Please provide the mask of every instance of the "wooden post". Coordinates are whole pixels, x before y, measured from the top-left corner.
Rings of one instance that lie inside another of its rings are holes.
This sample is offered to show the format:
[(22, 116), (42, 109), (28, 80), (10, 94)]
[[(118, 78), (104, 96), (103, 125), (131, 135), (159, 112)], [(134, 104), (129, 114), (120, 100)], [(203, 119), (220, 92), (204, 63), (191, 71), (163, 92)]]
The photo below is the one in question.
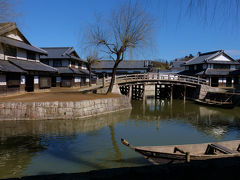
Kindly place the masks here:
[(171, 104), (173, 100), (173, 85), (171, 83), (171, 98), (170, 96), (171, 100)]
[(132, 97), (132, 85), (129, 85), (129, 88), (128, 97), (131, 101)]
[(190, 153), (188, 152), (187, 151), (185, 157), (186, 155), (185, 159), (186, 157), (186, 162), (189, 163), (190, 161)]
[(211, 75), (209, 78), (209, 86), (211, 86)]
[(184, 104), (186, 100), (186, 86), (184, 84)]
[(105, 77), (104, 75), (102, 81), (103, 81), (102, 84), (103, 82), (103, 87), (105, 87)]

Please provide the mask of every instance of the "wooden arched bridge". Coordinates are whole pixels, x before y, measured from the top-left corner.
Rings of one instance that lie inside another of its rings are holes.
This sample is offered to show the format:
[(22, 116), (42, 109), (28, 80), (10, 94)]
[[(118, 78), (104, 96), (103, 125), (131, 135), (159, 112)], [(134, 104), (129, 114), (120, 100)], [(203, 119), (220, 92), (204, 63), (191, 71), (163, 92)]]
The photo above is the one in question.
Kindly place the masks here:
[[(204, 79), (197, 77), (181, 75), (174, 74), (158, 73), (147, 73), (143, 74), (139, 74), (123, 75), (116, 76), (115, 81), (116, 84), (120, 85), (132, 83), (131, 84), (146, 82), (164, 82), (175, 83), (180, 84), (178, 83), (189, 85), (208, 85), (209, 87), (209, 82), (205, 79)], [(110, 84), (111, 78), (110, 76), (109, 78), (99, 79), (98, 82), (104, 84), (104, 86), (108, 86)]]
[[(186, 97), (195, 98), (203, 98), (209, 90), (214, 91), (217, 89), (210, 86), (208, 80), (197, 77), (181, 75), (176, 74), (156, 73), (146, 73), (144, 74), (138, 74), (124, 75), (116, 76), (115, 81), (114, 88), (114, 92), (118, 92), (130, 96), (134, 99), (141, 99), (147, 96), (154, 96), (157, 98), (162, 98), (166, 97), (171, 99), (175, 96), (186, 98)], [(98, 78), (97, 85), (106, 88), (110, 85), (111, 77), (99, 79)]]

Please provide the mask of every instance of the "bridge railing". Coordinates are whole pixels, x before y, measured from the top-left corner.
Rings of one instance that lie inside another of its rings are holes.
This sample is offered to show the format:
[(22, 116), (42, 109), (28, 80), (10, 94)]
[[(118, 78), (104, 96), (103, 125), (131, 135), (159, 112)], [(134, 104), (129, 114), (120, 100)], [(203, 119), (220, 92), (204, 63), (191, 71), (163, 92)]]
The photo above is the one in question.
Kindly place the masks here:
[[(139, 82), (143, 81), (152, 80), (156, 80), (173, 81), (177, 81), (189, 83), (200, 84), (209, 85), (208, 81), (205, 79), (204, 79), (197, 77), (182, 75), (174, 74), (156, 73), (146, 73), (144, 74), (138, 74), (122, 75), (116, 76), (116, 83), (123, 83), (139, 81)], [(99, 79), (98, 82), (107, 85), (110, 83), (111, 79), (111, 77), (107, 77), (109, 78)]]

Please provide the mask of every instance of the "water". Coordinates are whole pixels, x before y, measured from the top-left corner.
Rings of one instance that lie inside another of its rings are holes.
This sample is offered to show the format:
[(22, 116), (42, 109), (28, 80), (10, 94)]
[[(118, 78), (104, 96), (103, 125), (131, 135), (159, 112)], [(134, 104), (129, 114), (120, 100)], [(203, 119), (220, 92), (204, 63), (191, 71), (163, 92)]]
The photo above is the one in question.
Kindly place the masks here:
[(145, 103), (141, 101), (132, 101), (133, 109), (101, 116), (79, 120), (58, 120), (36, 121), (10, 121), (0, 122), (0, 178), (18, 177), (32, 175), (56, 173), (62, 173), (85, 172), (91, 170), (120, 167), (148, 165), (149, 162), (136, 153), (121, 144), (120, 139), (125, 138), (134, 145), (164, 145), (177, 144), (198, 143), (240, 139), (240, 121), (239, 106), (232, 110), (219, 109), (210, 107), (200, 106), (191, 101), (184, 104), (182, 100), (174, 100), (172, 104), (168, 101), (156, 101), (153, 99), (147, 99)]

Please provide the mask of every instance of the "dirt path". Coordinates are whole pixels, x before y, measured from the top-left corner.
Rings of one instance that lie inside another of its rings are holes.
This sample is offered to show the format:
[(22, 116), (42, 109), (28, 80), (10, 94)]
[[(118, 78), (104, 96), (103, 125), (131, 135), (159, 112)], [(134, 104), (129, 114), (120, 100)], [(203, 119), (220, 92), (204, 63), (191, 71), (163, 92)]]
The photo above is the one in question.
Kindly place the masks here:
[(77, 101), (94, 99), (109, 98), (115, 97), (119, 97), (121, 95), (113, 94), (104, 95), (106, 94), (100, 94), (86, 93), (84, 94), (77, 89), (69, 88), (62, 88), (64, 89), (58, 88), (60, 89), (54, 89), (49, 92), (34, 92), (17, 95), (5, 97), (0, 97), (0, 102), (42, 102), (49, 101), (47, 102), (56, 101)]

